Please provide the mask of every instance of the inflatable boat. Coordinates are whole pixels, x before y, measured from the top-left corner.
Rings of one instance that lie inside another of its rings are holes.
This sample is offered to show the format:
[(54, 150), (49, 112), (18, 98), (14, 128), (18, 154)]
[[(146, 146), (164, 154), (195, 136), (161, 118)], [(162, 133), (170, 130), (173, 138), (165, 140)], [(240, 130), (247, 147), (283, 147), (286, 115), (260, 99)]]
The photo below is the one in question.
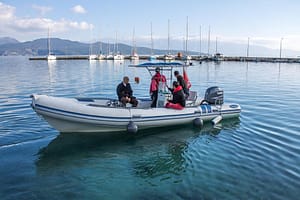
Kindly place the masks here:
[[(160, 91), (158, 96), (157, 107), (151, 108), (151, 99), (138, 99), (138, 103), (137, 107), (131, 107), (130, 104), (124, 106), (117, 100), (105, 98), (69, 98), (35, 94), (31, 95), (32, 101), (31, 105), (35, 112), (41, 116), (53, 127), (59, 131), (64, 133), (77, 132), (104, 132), (127, 131), (135, 134), (139, 130), (158, 127), (171, 126), (190, 123), (200, 127), (207, 121), (215, 124), (224, 119), (228, 118), (239, 117), (241, 110), (240, 105), (235, 103), (224, 103), (223, 90), (216, 86), (207, 89), (204, 98), (199, 98), (196, 92), (191, 91), (190, 95), (186, 101), (186, 107), (181, 110), (165, 108), (166, 103), (171, 97), (170, 93), (164, 91)], [(152, 65), (143, 65), (151, 68), (157, 66)]]

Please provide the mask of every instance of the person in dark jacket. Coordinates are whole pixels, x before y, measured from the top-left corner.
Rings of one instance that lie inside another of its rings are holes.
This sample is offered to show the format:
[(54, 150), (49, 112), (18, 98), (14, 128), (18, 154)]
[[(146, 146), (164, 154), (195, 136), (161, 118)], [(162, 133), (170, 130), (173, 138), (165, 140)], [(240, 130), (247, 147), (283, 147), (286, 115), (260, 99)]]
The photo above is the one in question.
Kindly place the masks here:
[(133, 107), (136, 107), (138, 103), (137, 99), (133, 96), (133, 92), (131, 86), (129, 82), (129, 79), (126, 75), (125, 77), (124, 75), (123, 80), (117, 87), (117, 89), (116, 89), (119, 101), (120, 101), (125, 107), (126, 103), (131, 103)]
[(167, 105), (166, 103), (166, 108), (172, 108), (181, 110), (182, 109), (185, 107), (185, 96), (182, 88), (177, 81), (175, 81), (173, 82), (173, 86), (172, 90), (171, 88), (168, 89), (172, 92), (173, 98), (173, 99), (168, 101)]
[(185, 94), (185, 98), (187, 99), (189, 95), (189, 88), (188, 90), (187, 85), (182, 75), (179, 74), (179, 71), (174, 71), (174, 74), (177, 79), (178, 82), (180, 86), (182, 86), (184, 94)]

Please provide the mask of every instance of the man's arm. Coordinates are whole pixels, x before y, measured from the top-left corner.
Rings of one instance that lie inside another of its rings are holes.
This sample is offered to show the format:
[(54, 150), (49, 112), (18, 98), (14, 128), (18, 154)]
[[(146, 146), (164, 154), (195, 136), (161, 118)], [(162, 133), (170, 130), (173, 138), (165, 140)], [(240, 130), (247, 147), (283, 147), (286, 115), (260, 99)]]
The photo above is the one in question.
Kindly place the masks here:
[(121, 92), (122, 87), (121, 89), (122, 85), (120, 83), (117, 87), (116, 91), (119, 99), (120, 100), (122, 96), (122, 90)]
[(129, 89), (128, 93), (129, 91), (129, 96), (132, 97), (133, 93), (133, 91), (130, 84), (128, 82), (128, 91)]

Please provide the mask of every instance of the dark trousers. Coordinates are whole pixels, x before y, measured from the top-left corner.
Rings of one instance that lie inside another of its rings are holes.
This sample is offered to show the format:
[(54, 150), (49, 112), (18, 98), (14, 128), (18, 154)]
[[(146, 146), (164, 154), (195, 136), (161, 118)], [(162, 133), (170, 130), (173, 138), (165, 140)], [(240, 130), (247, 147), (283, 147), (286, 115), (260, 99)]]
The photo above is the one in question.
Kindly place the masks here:
[(185, 99), (188, 99), (189, 95), (189, 89), (185, 89), (184, 91), (185, 97)]
[(152, 95), (151, 96), (152, 102), (151, 107), (153, 107), (151, 108), (156, 107), (157, 103), (158, 93), (158, 91), (153, 91)]
[(137, 97), (132, 96), (131, 98), (130, 96), (130, 101), (128, 101), (127, 102), (126, 97), (122, 97), (120, 100), (125, 107), (126, 103), (128, 103), (132, 104), (133, 107), (137, 107), (138, 103), (137, 99), (135, 98)]

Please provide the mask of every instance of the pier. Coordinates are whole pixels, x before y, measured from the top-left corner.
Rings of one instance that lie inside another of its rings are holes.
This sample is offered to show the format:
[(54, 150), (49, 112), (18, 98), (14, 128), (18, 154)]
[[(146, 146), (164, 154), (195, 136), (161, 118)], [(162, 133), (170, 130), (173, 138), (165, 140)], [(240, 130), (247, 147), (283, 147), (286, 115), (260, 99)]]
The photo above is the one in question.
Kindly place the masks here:
[(267, 57), (223, 57), (224, 62), (225, 61), (229, 61), (246, 62), (270, 62), (275, 63), (273, 62), (282, 63), (300, 63), (300, 58), (285, 58)]
[[(300, 58), (286, 58), (266, 57), (252, 57), (232, 56), (224, 56), (220, 58), (216, 59), (215, 57), (211, 56), (191, 56), (191, 60), (194, 61), (198, 61), (211, 62), (209, 61), (216, 62), (228, 61), (239, 62), (262, 62), (283, 63), (300, 63)], [(86, 55), (64, 55), (60, 56), (56, 56), (56, 60), (88, 60), (90, 56)], [(46, 56), (37, 56), (35, 57), (30, 57), (29, 60), (47, 60)], [(149, 60), (150, 56), (151, 55), (140, 55), (138, 60)], [(164, 60), (164, 56), (162, 55), (157, 55), (156, 59), (159, 60)], [(127, 55), (123, 58), (126, 60), (130, 60), (130, 57), (131, 56)], [(177, 60), (184, 60), (182, 59), (184, 58), (176, 56), (178, 57), (174, 57), (176, 61)], [(106, 60), (105, 58), (102, 60)]]
[[(89, 56), (87, 55), (64, 55), (60, 56), (56, 56), (56, 60), (87, 60)], [(30, 57), (29, 60), (47, 60), (47, 57), (45, 56), (37, 56), (33, 57)]]

